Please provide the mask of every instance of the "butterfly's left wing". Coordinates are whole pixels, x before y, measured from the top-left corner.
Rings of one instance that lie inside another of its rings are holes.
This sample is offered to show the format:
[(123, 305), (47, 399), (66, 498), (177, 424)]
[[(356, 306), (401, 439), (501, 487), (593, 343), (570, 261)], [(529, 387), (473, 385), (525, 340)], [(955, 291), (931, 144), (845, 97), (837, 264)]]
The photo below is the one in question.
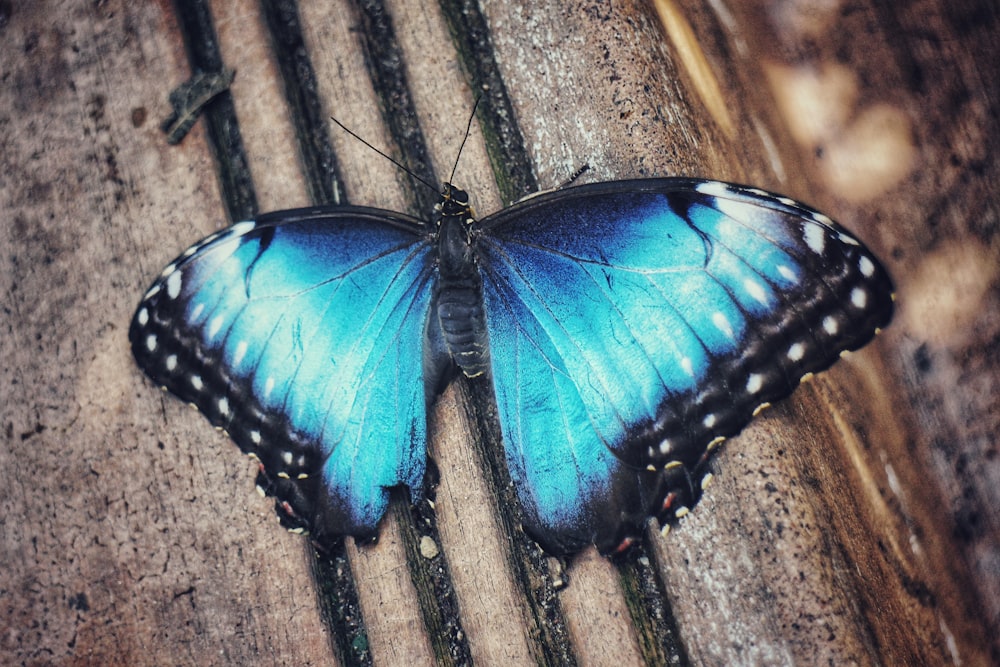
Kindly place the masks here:
[(198, 243), (165, 268), (139, 305), (129, 335), (136, 362), (155, 382), (199, 408), (214, 425), (227, 431), (238, 445), (261, 461), (260, 487), (278, 498), (278, 509), (287, 527), (309, 529), (320, 541), (336, 535), (372, 536), (386, 508), (391, 486), (408, 486), (414, 499), (421, 495), (426, 459), (426, 427), (422, 345), (430, 305), (433, 249), (422, 223), (400, 214), (364, 208), (333, 207), (285, 211), (233, 226)]
[(892, 317), (892, 284), (880, 264), (855, 238), (821, 214), (785, 198), (718, 182), (677, 179), (653, 179), (569, 188), (529, 199), (482, 221), (478, 249), (483, 278), (492, 371), (510, 472), (525, 513), (526, 528), (552, 552), (573, 552), (592, 542), (607, 553), (638, 532), (649, 515), (665, 521), (697, 500), (700, 480), (692, 479), (712, 446), (742, 429), (759, 407), (788, 395), (804, 375), (828, 367), (842, 351), (861, 347)]

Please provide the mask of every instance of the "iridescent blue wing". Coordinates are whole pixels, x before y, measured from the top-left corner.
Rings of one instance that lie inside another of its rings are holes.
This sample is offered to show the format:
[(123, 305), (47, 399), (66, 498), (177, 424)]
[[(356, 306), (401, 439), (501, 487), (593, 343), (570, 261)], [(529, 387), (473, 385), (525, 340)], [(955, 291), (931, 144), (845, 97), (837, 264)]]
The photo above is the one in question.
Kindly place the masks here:
[(525, 513), (526, 529), (552, 552), (573, 552), (593, 541), (606, 554), (636, 535), (649, 515), (668, 522), (698, 499), (701, 465), (711, 447), (741, 430), (761, 406), (789, 395), (804, 375), (829, 367), (842, 351), (861, 347), (892, 317), (892, 284), (882, 266), (854, 237), (821, 214), (783, 197), (716, 182), (656, 179), (569, 188), (527, 200), (482, 221), (477, 250), (483, 277), (492, 371), (509, 468)]
[(320, 539), (335, 535), (372, 536), (387, 506), (389, 489), (404, 484), (415, 499), (421, 495), (426, 461), (426, 422), (423, 383), (422, 343), (430, 305), (433, 247), (422, 223), (402, 215), (370, 209), (340, 207), (286, 211), (235, 225), (196, 244), (167, 267), (142, 299), (129, 332), (133, 353), (141, 368), (157, 383), (197, 407), (245, 451), (261, 460), (260, 486), (277, 497), (279, 511), (288, 527), (308, 529)]

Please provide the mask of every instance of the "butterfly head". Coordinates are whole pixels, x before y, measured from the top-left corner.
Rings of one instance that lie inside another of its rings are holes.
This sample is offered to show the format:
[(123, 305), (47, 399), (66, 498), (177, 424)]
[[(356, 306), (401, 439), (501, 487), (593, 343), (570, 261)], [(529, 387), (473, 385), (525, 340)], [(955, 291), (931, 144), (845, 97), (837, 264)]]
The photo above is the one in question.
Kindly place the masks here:
[(471, 226), (474, 221), (474, 213), (469, 201), (467, 192), (456, 187), (450, 183), (445, 182), (441, 193), (441, 199), (435, 208), (437, 214), (436, 223), (439, 228), (445, 219), (458, 219), (466, 227)]

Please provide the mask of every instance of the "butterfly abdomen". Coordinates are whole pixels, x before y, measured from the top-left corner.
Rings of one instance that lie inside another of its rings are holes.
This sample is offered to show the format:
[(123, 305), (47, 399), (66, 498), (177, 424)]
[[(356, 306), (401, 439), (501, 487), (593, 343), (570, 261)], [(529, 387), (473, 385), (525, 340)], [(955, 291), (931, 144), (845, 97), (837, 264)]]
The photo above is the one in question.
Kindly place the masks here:
[(436, 288), (436, 313), (447, 348), (453, 360), (467, 377), (475, 377), (484, 373), (489, 367), (489, 359), (483, 299), (482, 276), (476, 263), (468, 226), (471, 221), (471, 212), (467, 206), (455, 215), (446, 213), (441, 218), (438, 235), (438, 282)]

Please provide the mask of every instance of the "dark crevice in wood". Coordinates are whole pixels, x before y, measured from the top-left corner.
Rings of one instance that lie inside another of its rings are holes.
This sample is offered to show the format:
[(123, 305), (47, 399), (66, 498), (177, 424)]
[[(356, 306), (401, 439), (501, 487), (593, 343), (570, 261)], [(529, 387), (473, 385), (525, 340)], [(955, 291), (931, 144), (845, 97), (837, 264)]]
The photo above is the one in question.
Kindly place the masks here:
[(496, 62), (488, 26), (476, 0), (441, 0), (441, 6), (460, 60), (474, 94), (481, 97), (477, 112), (485, 139), (492, 166), (503, 201), (510, 203), (539, 190), (537, 178), (524, 144), (524, 139), (516, 120), (513, 106)]
[[(231, 221), (251, 219), (258, 211), (258, 205), (252, 181), (248, 162), (237, 122), (232, 96), (229, 91), (224, 91), (205, 104), (202, 116), (204, 120), (208, 142), (214, 154), (223, 201)], [(218, 41), (209, 7), (204, 0), (175, 0), (174, 7), (193, 74), (223, 72), (224, 67)]]
[[(393, 504), (394, 517), (401, 529), (411, 575), (418, 597), (422, 616), (438, 665), (472, 665), (472, 656), (466, 633), (463, 629), (458, 601), (454, 588), (446, 555), (440, 547), (442, 543), (438, 529), (436, 517), (430, 502), (436, 481), (428, 480), (425, 487), (429, 497), (411, 506), (408, 498), (397, 498)], [(426, 538), (431, 540), (436, 553), (428, 553), (420, 542)], [(437, 477), (432, 461), (429, 466), (428, 477)]]
[[(400, 152), (399, 161), (420, 178), (429, 183), (437, 184), (441, 182), (435, 172), (410, 91), (403, 52), (396, 39), (390, 16), (383, 3), (377, 0), (356, 0), (357, 14), (361, 21), (360, 38), (366, 65), (376, 94), (381, 104), (383, 119)], [(415, 217), (426, 219), (439, 199), (439, 194), (410, 176), (414, 209), (410, 211)]]
[(314, 548), (311, 566), (324, 626), (328, 628), (338, 661), (342, 667), (367, 667), (373, 664), (372, 657), (354, 579), (342, 540), (324, 550)]
[(660, 574), (662, 569), (655, 564), (645, 545), (640, 544), (630, 549), (615, 562), (618, 567), (622, 589), (638, 639), (640, 651), (647, 665), (671, 665), (677, 667), (686, 667), (691, 664), (689, 659)]
[(315, 72), (305, 45), (297, 4), (292, 0), (261, 0), (262, 12), (283, 83), (285, 95), (297, 137), (299, 154), (310, 198), (314, 204), (345, 204), (341, 177), (328, 130), (329, 124), (319, 93)]

